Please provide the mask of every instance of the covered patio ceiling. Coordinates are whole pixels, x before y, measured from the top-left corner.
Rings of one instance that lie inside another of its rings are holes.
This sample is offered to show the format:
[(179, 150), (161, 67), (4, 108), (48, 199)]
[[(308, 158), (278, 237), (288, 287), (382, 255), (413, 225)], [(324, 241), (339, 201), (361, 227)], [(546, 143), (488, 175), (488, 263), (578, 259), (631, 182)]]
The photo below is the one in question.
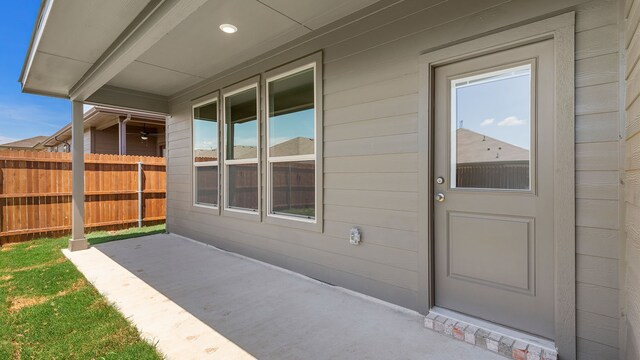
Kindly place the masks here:
[[(333, 22), (356, 12), (368, 13), (390, 1), (364, 0), (129, 0), (43, 0), (27, 56), (20, 79), (24, 92), (67, 98), (74, 100), (167, 112), (167, 100), (177, 93), (231, 68), (296, 39), (314, 32)], [(135, 102), (116, 103), (123, 93), (146, 98), (135, 107)], [(237, 33), (227, 35), (218, 28), (225, 23), (234, 24), (238, 29)]]

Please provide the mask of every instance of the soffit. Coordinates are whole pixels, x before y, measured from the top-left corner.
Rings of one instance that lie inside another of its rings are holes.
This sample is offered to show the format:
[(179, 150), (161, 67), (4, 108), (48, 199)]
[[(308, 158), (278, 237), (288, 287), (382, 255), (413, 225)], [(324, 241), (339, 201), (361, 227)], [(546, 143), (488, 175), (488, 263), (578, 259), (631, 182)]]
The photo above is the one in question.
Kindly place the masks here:
[(376, 2), (378, 0), (324, 0), (320, 1), (314, 0), (261, 0), (261, 2), (270, 7), (285, 14), (313, 30), (319, 29), (319, 28)]
[[(206, 79), (249, 60), (376, 2), (376, 0), (209, 0), (179, 24), (169, 31), (145, 52), (111, 79), (107, 84), (112, 86), (165, 96), (173, 95)], [(151, 3), (160, 0), (65, 0), (53, 1), (39, 41), (34, 42), (32, 62), (23, 79), (23, 91), (67, 97), (70, 90), (119, 37), (136, 21), (136, 17)], [(225, 34), (217, 28), (223, 23), (235, 24), (239, 30), (236, 34)]]
[(32, 63), (24, 87), (33, 91), (40, 91), (46, 93), (51, 93), (61, 96), (66, 96), (71, 88), (99, 58), (150, 1), (148, 0), (67, 0), (63, 1), (53, 1), (40, 38), (36, 45)]
[[(167, 96), (172, 95), (188, 87), (225, 70), (262, 54), (371, 4), (377, 0), (320, 0), (210, 0), (171, 31), (111, 81), (109, 85), (132, 89)], [(219, 30), (219, 24), (228, 23), (237, 26), (238, 32), (234, 34), (226, 34)]]
[(46, 25), (46, 30), (42, 36), (38, 51), (58, 56), (93, 64), (135, 18), (149, 2), (148, 0), (65, 0), (63, 1), (54, 1)]

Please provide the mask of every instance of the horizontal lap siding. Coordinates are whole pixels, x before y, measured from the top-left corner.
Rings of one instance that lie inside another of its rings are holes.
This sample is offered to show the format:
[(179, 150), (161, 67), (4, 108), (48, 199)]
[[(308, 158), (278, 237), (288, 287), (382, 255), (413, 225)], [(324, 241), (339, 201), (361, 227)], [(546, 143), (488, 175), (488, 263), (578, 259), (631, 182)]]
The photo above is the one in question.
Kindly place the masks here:
[(626, 114), (626, 122), (625, 126), (626, 134), (624, 161), (625, 177), (625, 215), (626, 247), (625, 286), (626, 322), (625, 326), (626, 334), (626, 359), (640, 359), (640, 98), (640, 52), (640, 29), (637, 25), (640, 21), (640, 0), (627, 0), (625, 10), (625, 46), (627, 51), (626, 66), (624, 70), (626, 81), (626, 96), (625, 100)]
[(621, 259), (620, 212), (620, 196), (619, 89), (619, 51), (617, 11), (618, 7), (616, 1), (598, 1), (587, 4), (578, 10), (576, 21), (576, 223), (576, 277), (578, 356), (582, 359), (617, 359), (619, 354), (620, 282), (619, 268)]
[[(617, 357), (617, 329), (607, 325), (618, 321), (620, 241), (619, 230), (620, 168), (619, 125), (619, 71), (617, 2), (612, 0), (584, 1), (511, 1), (486, 0), (482, 1), (406, 1), (404, 11), (389, 9), (293, 49), (290, 53), (299, 56), (323, 49), (324, 53), (324, 230), (322, 234), (198, 213), (191, 205), (191, 168), (189, 102), (176, 97), (169, 125), (169, 227), (171, 231), (251, 256), (339, 285), (408, 307), (417, 308), (419, 285), (427, 280), (417, 277), (418, 255), (418, 223), (427, 219), (418, 219), (417, 133), (418, 123), (418, 56), (422, 52), (486, 32), (569, 9), (576, 10), (576, 156), (578, 299), (578, 345), (581, 354), (600, 354), (602, 359)], [(348, 245), (348, 231), (354, 224), (362, 227), (364, 243), (356, 247)], [(268, 69), (259, 63), (234, 75), (239, 80)], [(204, 88), (195, 98), (229, 84), (221, 80)], [(264, 61), (272, 67), (290, 60), (285, 54)], [(589, 324), (608, 318), (606, 327), (591, 329)]]

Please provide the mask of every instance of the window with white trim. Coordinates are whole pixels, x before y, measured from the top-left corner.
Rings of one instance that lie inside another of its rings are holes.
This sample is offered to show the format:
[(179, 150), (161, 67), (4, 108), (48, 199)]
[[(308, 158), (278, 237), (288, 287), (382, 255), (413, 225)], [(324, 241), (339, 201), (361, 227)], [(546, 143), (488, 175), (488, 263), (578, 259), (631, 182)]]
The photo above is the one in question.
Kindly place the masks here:
[(316, 104), (315, 63), (267, 79), (267, 173), (268, 215), (315, 222), (317, 209), (316, 198), (316, 166), (317, 162), (316, 125)]
[(218, 148), (219, 144), (218, 139), (218, 111), (217, 98), (210, 101), (193, 107), (193, 153), (194, 175), (194, 204), (199, 205), (217, 208), (219, 200), (219, 169)]
[(224, 129), (225, 159), (224, 163), (225, 169), (225, 208), (234, 211), (258, 214), (259, 208), (259, 191), (260, 175), (258, 162), (259, 146), (258, 91), (257, 84), (224, 95), (224, 110), (225, 122)]

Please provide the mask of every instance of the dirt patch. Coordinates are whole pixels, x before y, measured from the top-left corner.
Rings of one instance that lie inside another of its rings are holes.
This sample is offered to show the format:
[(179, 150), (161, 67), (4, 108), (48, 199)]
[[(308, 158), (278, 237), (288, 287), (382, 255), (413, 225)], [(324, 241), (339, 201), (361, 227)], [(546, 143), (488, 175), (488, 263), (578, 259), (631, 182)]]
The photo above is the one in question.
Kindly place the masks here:
[(27, 248), (24, 249), (29, 250), (39, 247), (38, 246), (38, 245), (32, 245), (28, 246)]
[(44, 267), (46, 267), (58, 264), (63, 262), (67, 259), (64, 257), (57, 258), (59, 259), (35, 265), (9, 270), (11, 272), (18, 272), (36, 269)]
[(106, 308), (110, 305), (105, 301), (101, 300), (96, 300), (98, 301), (95, 301), (89, 305), (89, 308), (93, 310), (101, 310)]
[(68, 288), (59, 292), (54, 296), (56, 297), (60, 297), (79, 290), (87, 286), (87, 282), (83, 279), (79, 279)]
[(9, 311), (12, 312), (20, 311), (21, 309), (38, 305), (55, 298), (60, 297), (79, 290), (87, 286), (87, 283), (85, 279), (80, 279), (75, 282), (68, 288), (61, 291), (51, 296), (20, 297), (15, 297), (11, 299), (11, 306), (9, 307)]
[(7, 252), (11, 250), (12, 250), (12, 248), (20, 244), (21, 243), (5, 243), (7, 244), (3, 244), (0, 248), (0, 252)]
[(2, 275), (4, 276), (0, 276), (0, 281), (8, 281), (12, 279), (13, 277), (10, 275)]
[(123, 327), (109, 335), (109, 339), (115, 343), (119, 345), (123, 345), (132, 342), (136, 340), (137, 333), (131, 329), (127, 327)]
[(21, 346), (19, 342), (15, 340), (11, 342), (13, 343), (12, 344), (14, 349), (14, 355), (13, 359), (18, 360), (22, 359), (21, 358)]
[(51, 297), (43, 296), (38, 296), (34, 297), (16, 297), (11, 299), (11, 305), (9, 308), (9, 312), (15, 312), (19, 311), (24, 308), (33, 306), (41, 304), (47, 301)]

